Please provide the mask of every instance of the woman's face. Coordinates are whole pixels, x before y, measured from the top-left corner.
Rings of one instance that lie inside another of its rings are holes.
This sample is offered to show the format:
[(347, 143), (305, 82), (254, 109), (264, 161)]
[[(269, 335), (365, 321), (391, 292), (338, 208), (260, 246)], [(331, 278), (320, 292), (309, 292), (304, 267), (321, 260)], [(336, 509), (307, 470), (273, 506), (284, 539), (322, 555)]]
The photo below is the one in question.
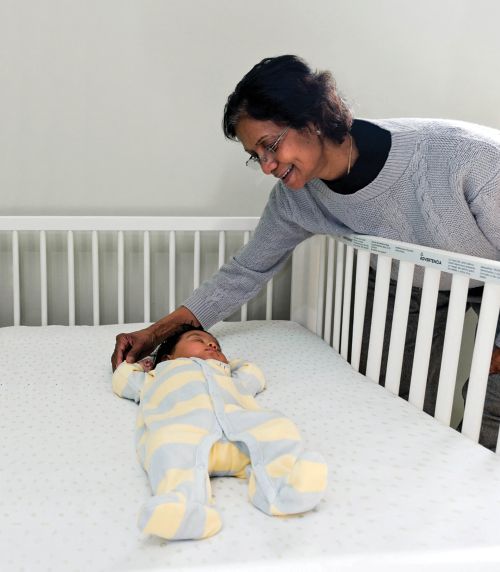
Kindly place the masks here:
[(267, 157), (268, 161), (260, 163), (263, 172), (283, 180), (286, 186), (295, 190), (302, 188), (305, 184), (314, 178), (327, 178), (328, 164), (327, 149), (313, 127), (299, 131), (289, 128), (277, 145), (274, 152), (266, 152), (266, 148), (272, 147), (285, 128), (271, 121), (262, 121), (247, 117), (242, 117), (236, 127), (236, 135), (246, 151), (252, 156)]

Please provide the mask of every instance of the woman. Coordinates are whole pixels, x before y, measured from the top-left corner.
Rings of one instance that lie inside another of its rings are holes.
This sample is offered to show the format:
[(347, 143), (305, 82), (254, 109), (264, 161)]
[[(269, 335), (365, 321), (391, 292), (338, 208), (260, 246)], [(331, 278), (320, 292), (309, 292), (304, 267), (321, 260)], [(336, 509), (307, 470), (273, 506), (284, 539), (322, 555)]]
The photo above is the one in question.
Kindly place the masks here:
[[(297, 244), (314, 234), (367, 234), (500, 260), (500, 133), (492, 129), (465, 123), (441, 120), (405, 119), (372, 121), (354, 120), (348, 107), (339, 95), (330, 72), (313, 72), (299, 57), (287, 55), (263, 60), (245, 75), (228, 99), (224, 112), (223, 127), (226, 137), (240, 142), (249, 154), (246, 164), (278, 179), (252, 239), (234, 258), (194, 292), (179, 309), (144, 330), (118, 336), (112, 362), (114, 368), (124, 359), (135, 361), (148, 353), (182, 322), (208, 327), (227, 316), (257, 293), (264, 284), (284, 263)], [(500, 350), (495, 347), (491, 370), (495, 382), (488, 389), (488, 401), (494, 404), (494, 425), (497, 432), (500, 406)], [(416, 276), (414, 301), (418, 317), (418, 290), (422, 277)], [(446, 312), (447, 296), (444, 291), (437, 308)], [(488, 447), (497, 439), (491, 427)], [(431, 410), (434, 396), (430, 395), (425, 408)], [(430, 378), (429, 387), (436, 387)]]

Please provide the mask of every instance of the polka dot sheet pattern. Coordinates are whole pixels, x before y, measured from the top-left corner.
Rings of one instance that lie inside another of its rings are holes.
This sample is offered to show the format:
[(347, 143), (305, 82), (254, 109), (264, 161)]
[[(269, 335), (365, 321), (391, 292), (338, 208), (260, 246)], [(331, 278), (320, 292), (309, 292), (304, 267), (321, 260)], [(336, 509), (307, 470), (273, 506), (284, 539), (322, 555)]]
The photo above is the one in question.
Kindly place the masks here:
[(256, 322), (219, 324), (213, 328), (229, 357), (244, 357), (261, 365), (269, 387), (256, 398), (265, 407), (280, 410), (298, 424), (308, 448), (322, 452), (329, 465), (329, 492), (316, 510), (301, 516), (274, 519), (260, 512), (247, 501), (247, 481), (228, 478), (213, 479), (213, 493), (224, 522), (223, 531), (208, 540), (172, 542), (141, 535), (136, 526), (138, 508), (150, 494), (146, 476), (137, 460), (134, 446), (135, 404), (112, 394), (110, 356), (117, 332), (137, 329), (143, 325), (87, 327), (21, 327), (0, 329), (3, 369), (0, 385), (0, 479), (0, 567), (1, 571), (211, 570), (500, 570), (500, 462), (497, 456), (466, 439), (353, 371), (327, 344), (294, 322)]

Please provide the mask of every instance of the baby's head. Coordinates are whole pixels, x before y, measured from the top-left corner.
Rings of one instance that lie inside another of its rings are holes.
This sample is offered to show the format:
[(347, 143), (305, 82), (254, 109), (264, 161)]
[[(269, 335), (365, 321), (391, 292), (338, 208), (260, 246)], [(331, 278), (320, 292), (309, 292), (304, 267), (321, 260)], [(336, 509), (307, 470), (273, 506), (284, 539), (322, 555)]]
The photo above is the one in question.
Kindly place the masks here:
[(220, 345), (215, 337), (200, 326), (195, 326), (191, 324), (183, 324), (159, 346), (156, 356), (155, 365), (163, 361), (184, 357), (188, 358), (195, 357), (202, 359), (215, 359), (225, 363), (229, 363), (226, 357), (221, 351)]

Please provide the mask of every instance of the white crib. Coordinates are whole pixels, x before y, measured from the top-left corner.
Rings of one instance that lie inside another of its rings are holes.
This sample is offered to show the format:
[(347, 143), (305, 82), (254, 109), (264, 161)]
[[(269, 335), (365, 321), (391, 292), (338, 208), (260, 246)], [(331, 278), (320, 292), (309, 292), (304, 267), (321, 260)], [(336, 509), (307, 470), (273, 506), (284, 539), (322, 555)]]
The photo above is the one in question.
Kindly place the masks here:
[[(243, 306), (237, 322), (219, 324), (215, 329), (226, 349), (262, 363), (270, 387), (262, 397), (264, 405), (283, 410), (298, 422), (307, 441), (330, 457), (332, 490), (318, 510), (300, 519), (271, 519), (255, 511), (246, 500), (240, 484), (227, 479), (214, 487), (218, 504), (226, 505), (227, 525), (219, 535), (204, 542), (168, 543), (140, 537), (130, 520), (148, 486), (133, 454), (133, 406), (116, 400), (109, 389), (109, 360), (116, 333), (138, 328), (156, 318), (158, 310), (171, 311), (252, 234), (258, 218), (86, 217), (0, 217), (1, 337), (5, 371), (12, 372), (2, 384), (5, 489), (1, 491), (0, 508), (4, 515), (0, 563), (2, 569), (109, 570), (185, 569), (190, 570), (366, 570), (443, 570), (498, 569), (500, 562), (500, 517), (491, 508), (500, 498), (500, 459), (478, 444), (491, 353), (500, 306), (500, 263), (366, 236), (313, 238), (296, 248), (291, 265), (267, 285), (258, 302)], [(473, 354), (462, 435), (449, 429), (469, 279), (485, 284)], [(384, 325), (391, 268), (398, 281), (385, 385), (378, 385), (384, 336), (371, 335), (365, 376), (358, 374), (370, 259), (376, 257), (376, 280), (372, 323)], [(437, 294), (441, 272), (452, 274), (452, 289), (434, 420), (422, 412)], [(397, 398), (413, 269), (425, 273), (409, 403)], [(68, 484), (76, 475), (78, 486), (93, 492), (98, 500), (88, 506), (89, 495), (74, 494)], [(57, 497), (56, 466), (63, 481), (61, 499)], [(101, 464), (105, 480), (95, 474)], [(116, 492), (117, 484), (126, 491), (123, 497)], [(58, 466), (59, 450), (66, 466)], [(21, 416), (23, 431), (16, 431)], [(164, 268), (155, 279), (156, 267)]]

